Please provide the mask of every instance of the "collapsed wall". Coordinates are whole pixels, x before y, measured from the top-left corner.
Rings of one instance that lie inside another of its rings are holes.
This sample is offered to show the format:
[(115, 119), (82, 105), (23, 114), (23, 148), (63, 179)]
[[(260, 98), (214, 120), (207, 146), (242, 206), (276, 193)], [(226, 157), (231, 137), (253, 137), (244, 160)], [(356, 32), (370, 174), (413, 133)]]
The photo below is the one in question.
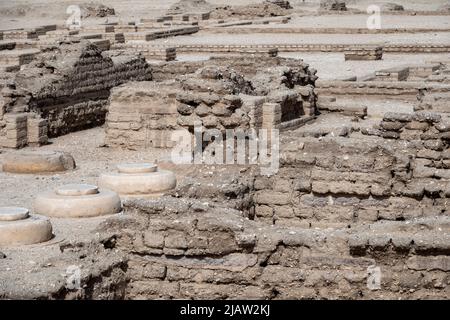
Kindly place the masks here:
[(261, 175), (258, 169), (246, 166), (229, 168), (226, 172), (210, 167), (194, 168), (171, 194), (155, 201), (139, 200), (127, 201), (124, 206), (128, 217), (125, 222), (110, 220), (103, 230), (115, 235), (117, 249), (129, 253), (129, 283), (126, 289), (126, 298), (245, 299), (316, 299), (321, 298), (344, 299), (415, 299), (446, 298), (448, 294), (449, 235), (448, 202), (450, 197), (449, 136), (449, 121), (437, 114), (420, 112), (413, 114), (387, 113), (380, 124), (338, 137), (332, 133), (300, 138), (298, 130), (283, 136), (281, 147), (281, 166), (278, 173), (269, 177)]
[[(360, 123), (343, 135), (318, 131), (316, 136), (310, 127), (284, 133), (281, 142), (281, 166), (279, 172), (269, 177), (261, 175), (258, 167), (246, 166), (191, 166), (175, 190), (156, 200), (133, 199), (124, 202), (124, 214), (110, 217), (91, 234), (95, 239), (58, 243), (40, 247), (42, 251), (51, 249), (52, 255), (43, 262), (46, 267), (23, 277), (22, 273), (5, 272), (0, 283), (0, 292), (6, 297), (46, 298), (195, 299), (446, 299), (448, 295), (450, 224), (448, 213), (450, 193), (448, 120), (437, 114), (421, 112), (413, 114), (388, 113), (374, 128), (361, 127), (359, 131), (352, 132)], [(81, 289), (68, 289), (57, 276), (76, 260), (83, 267)], [(43, 277), (48, 277), (48, 284), (37, 283)]]
[(215, 19), (220, 20), (224, 19), (237, 18), (241, 20), (246, 19), (252, 20), (256, 17), (266, 17), (285, 16), (289, 15), (292, 11), (290, 5), (285, 3), (281, 4), (266, 1), (261, 3), (256, 3), (245, 5), (227, 6), (223, 6), (217, 7), (212, 10), (210, 14), (211, 19)]
[(315, 71), (302, 62), (272, 58), (266, 58), (274, 67), (269, 69), (256, 69), (257, 61), (253, 59), (214, 59), (201, 63), (188, 63), (172, 62), (155, 67), (155, 78), (158, 82), (129, 83), (117, 88), (112, 91), (107, 119), (106, 142), (109, 146), (123, 147), (132, 149), (150, 147), (171, 148), (174, 143), (170, 137), (175, 130), (184, 129), (193, 132), (196, 122), (208, 129), (217, 129), (224, 133), (226, 129), (276, 128), (281, 129), (296, 127), (315, 116), (317, 96), (314, 91)]
[(380, 125), (375, 128), (361, 128), (361, 134), (372, 135), (372, 139), (352, 135), (348, 138), (324, 138), (319, 143), (316, 138), (298, 142), (293, 137), (286, 142), (287, 146), (281, 158), (282, 166), (278, 174), (271, 178), (261, 177), (256, 180), (255, 189), (256, 217), (272, 223), (290, 225), (295, 224), (318, 225), (332, 223), (343, 226), (356, 223), (373, 222), (380, 220), (407, 220), (424, 217), (445, 215), (448, 211), (448, 199), (450, 195), (450, 180), (448, 123), (438, 115), (429, 113), (403, 114), (387, 113)]
[(151, 80), (151, 69), (143, 57), (132, 55), (116, 55), (103, 52), (96, 46), (86, 41), (63, 43), (59, 46), (45, 50), (31, 63), (25, 66), (15, 74), (10, 84), (2, 92), (2, 109), (3, 120), (0, 124), (0, 128), (13, 129), (8, 136), (3, 135), (2, 146), (20, 147), (34, 141), (30, 136), (27, 140), (27, 131), (21, 123), (31, 119), (36, 118), (42, 121), (38, 126), (45, 127), (47, 131), (41, 130), (40, 135), (41, 140), (45, 140), (45, 134), (52, 137), (78, 130), (103, 124), (105, 120), (110, 89), (123, 83), (129, 81)]

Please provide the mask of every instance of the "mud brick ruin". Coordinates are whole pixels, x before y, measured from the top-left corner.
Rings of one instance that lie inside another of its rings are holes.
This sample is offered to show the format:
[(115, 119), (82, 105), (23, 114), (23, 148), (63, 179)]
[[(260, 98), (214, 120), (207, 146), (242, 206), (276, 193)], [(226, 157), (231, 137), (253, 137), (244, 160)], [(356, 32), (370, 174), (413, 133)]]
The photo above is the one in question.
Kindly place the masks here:
[[(154, 82), (130, 83), (115, 88), (111, 95), (106, 127), (106, 144), (113, 146), (122, 146), (126, 148), (149, 147), (172, 147), (171, 137), (173, 132), (183, 128), (192, 131), (196, 122), (208, 128), (223, 130), (229, 129), (290, 128), (299, 126), (314, 117), (316, 97), (314, 92), (315, 70), (310, 70), (307, 65), (290, 60), (274, 58), (240, 59), (218, 57), (207, 62), (188, 66), (189, 71), (175, 69), (177, 62), (160, 65), (154, 69), (160, 68), (160, 72), (166, 75), (170, 72), (170, 80), (157, 81), (157, 74)], [(272, 66), (269, 72), (265, 69), (258, 71), (258, 64), (264, 60), (266, 66)], [(226, 64), (227, 68), (221, 67)]]
[[(259, 1), (244, 5), (232, 0), (229, 5), (218, 5), (202, 0), (184, 0), (169, 3), (155, 0), (153, 4), (130, 1), (129, 6), (82, 5), (82, 25), (64, 25), (66, 8), (61, 8), (61, 17), (36, 23), (19, 16), (7, 20), (0, 30), (0, 265), (0, 299), (401, 299), (450, 299), (450, 44), (449, 11), (440, 9), (441, 3), (380, 3), (383, 22), (381, 30), (366, 29), (367, 8), (356, 1)], [(250, 154), (251, 135), (244, 136), (244, 154), (233, 148), (231, 163), (207, 163), (205, 154), (221, 150), (212, 148), (220, 136), (234, 147), (235, 140), (226, 136), (228, 131), (276, 134), (266, 140), (259, 137), (257, 154)], [(172, 152), (180, 145), (173, 135), (181, 130), (195, 143), (199, 125), (204, 132), (215, 132), (214, 139), (201, 141), (199, 161), (175, 162)], [(79, 272), (78, 287), (68, 282), (74, 270)], [(263, 155), (277, 167), (268, 174)]]

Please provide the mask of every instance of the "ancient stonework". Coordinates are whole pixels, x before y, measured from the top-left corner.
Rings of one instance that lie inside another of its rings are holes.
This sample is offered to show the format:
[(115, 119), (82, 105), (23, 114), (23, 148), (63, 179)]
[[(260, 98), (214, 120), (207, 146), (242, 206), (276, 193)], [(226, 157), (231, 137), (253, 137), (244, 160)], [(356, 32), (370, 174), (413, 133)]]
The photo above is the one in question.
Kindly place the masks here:
[[(208, 129), (214, 128), (223, 132), (227, 129), (275, 128), (282, 129), (298, 126), (315, 115), (315, 106), (316, 98), (314, 90), (315, 74), (306, 64), (294, 64), (294, 61), (275, 58), (264, 58), (275, 67), (269, 72), (254, 70), (255, 60), (251, 59), (245, 61), (222, 59), (212, 60), (213, 63), (205, 63), (201, 67), (193, 66), (192, 73), (183, 76), (185, 66), (180, 73), (174, 69), (175, 82), (171, 80), (157, 82), (129, 83), (113, 90), (110, 100), (106, 134), (108, 145), (135, 149), (152, 147), (169, 148), (175, 144), (171, 139), (173, 132), (180, 129), (186, 129), (192, 132), (196, 123)], [(163, 67), (163, 74), (167, 76), (166, 69), (173, 70), (179, 63), (175, 62)], [(229, 63), (227, 68), (218, 66), (225, 61)], [(161, 72), (155, 68), (155, 73)]]
[[(109, 1), (107, 6), (98, 3), (70, 4), (46, 0), (29, 0), (0, 6), (0, 282), (0, 299), (171, 300), (259, 300), (268, 307), (275, 300), (448, 300), (450, 296), (450, 62), (449, 11), (443, 0), (369, 4), (364, 2), (335, 0), (311, 1), (266, 0), (257, 2), (188, 0), (174, 1)], [(169, 320), (186, 316), (175, 308), (162, 309)], [(273, 309), (276, 318), (281, 308)]]

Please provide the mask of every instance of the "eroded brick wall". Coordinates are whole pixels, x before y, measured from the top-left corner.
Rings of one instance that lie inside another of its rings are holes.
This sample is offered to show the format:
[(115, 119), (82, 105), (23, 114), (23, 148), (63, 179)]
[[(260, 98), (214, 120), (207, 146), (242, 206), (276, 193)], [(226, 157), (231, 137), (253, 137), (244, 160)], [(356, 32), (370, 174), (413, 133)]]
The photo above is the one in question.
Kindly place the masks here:
[[(126, 298), (165, 299), (309, 299), (332, 298), (360, 299), (383, 298), (446, 298), (448, 285), (448, 240), (436, 235), (438, 228), (448, 228), (443, 221), (424, 220), (413, 222), (407, 227), (396, 221), (386, 226), (380, 223), (371, 228), (360, 226), (353, 229), (322, 229), (273, 226), (256, 221), (244, 219), (239, 211), (219, 207), (190, 199), (163, 198), (157, 201), (136, 200), (125, 203), (126, 217), (111, 219), (105, 226), (109, 233), (116, 236), (116, 249), (129, 253), (128, 271), (129, 281), (126, 291)], [(378, 283), (372, 284), (372, 270), (378, 271), (381, 276)], [(388, 236), (385, 232), (386, 227), (392, 233)], [(426, 231), (416, 232), (424, 227)]]
[(450, 195), (450, 180), (448, 123), (437, 114), (427, 113), (405, 114), (387, 113), (378, 127), (362, 129), (362, 133), (376, 135), (380, 138), (362, 139), (360, 137), (323, 139), (305, 139), (288, 141), (282, 151), (280, 172), (272, 177), (258, 177), (255, 182), (256, 193), (254, 198), (256, 218), (277, 224), (323, 225), (329, 223), (340, 225), (386, 220), (395, 221), (430, 216), (447, 215)]
[[(86, 41), (75, 41), (68, 43), (63, 43), (57, 48), (48, 49), (38, 56), (35, 61), (26, 66), (16, 74), (12, 86), (4, 95), (5, 100), (2, 104), (2, 110), (8, 114), (33, 113), (47, 122), (47, 135), (52, 137), (87, 128), (102, 125), (105, 120), (110, 89), (128, 81), (152, 80), (151, 69), (142, 56), (126, 55), (112, 52), (104, 53), (96, 46)], [(43, 139), (44, 129), (39, 129), (39, 124), (35, 130), (31, 124), (30, 131), (35, 131), (29, 139), (31, 144), (36, 144)], [(25, 146), (18, 143), (16, 147)]]

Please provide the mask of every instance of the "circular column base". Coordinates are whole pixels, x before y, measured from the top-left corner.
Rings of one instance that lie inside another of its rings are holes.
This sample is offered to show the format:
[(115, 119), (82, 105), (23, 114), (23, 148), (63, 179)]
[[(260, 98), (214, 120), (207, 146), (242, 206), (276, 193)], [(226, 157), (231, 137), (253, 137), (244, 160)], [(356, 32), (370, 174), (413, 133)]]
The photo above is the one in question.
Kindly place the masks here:
[(23, 151), (19, 152), (13, 152), (5, 155), (2, 166), (4, 172), (12, 173), (33, 174), (43, 173), (60, 172), (69, 170), (73, 170), (76, 166), (74, 159), (70, 154), (62, 152), (46, 151)]
[(99, 179), (99, 186), (103, 188), (112, 190), (118, 193), (122, 196), (153, 196), (160, 195), (175, 188), (177, 183), (176, 176), (172, 172), (164, 170), (159, 170), (156, 165), (148, 164), (135, 164), (131, 165), (118, 165), (119, 172), (102, 174)]
[(9, 207), (0, 208), (0, 247), (5, 247), (36, 244), (48, 241), (53, 237), (52, 230), (52, 226), (49, 220), (45, 218), (29, 214), (28, 210), (24, 208)]
[(117, 193), (109, 190), (98, 190), (97, 186), (85, 185), (66, 185), (54, 191), (39, 194), (34, 201), (34, 209), (37, 214), (51, 217), (64, 218), (84, 218), (115, 214), (121, 212), (121, 200)]

